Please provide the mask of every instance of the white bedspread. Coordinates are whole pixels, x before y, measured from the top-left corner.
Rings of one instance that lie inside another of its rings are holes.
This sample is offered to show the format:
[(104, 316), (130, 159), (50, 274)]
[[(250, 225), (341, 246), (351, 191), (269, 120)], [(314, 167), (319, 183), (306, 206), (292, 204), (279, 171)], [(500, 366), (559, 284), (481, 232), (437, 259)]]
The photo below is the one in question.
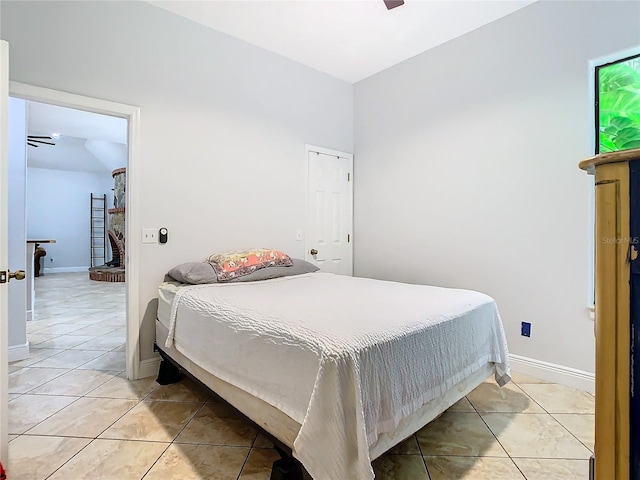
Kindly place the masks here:
[(317, 273), (251, 283), (199, 285), (181, 288), (176, 294), (172, 307), (170, 330), (166, 346), (173, 346), (191, 360), (220, 378), (270, 403), (302, 425), (293, 447), (294, 456), (300, 460), (315, 480), (374, 479), (368, 450), (381, 433), (394, 431), (399, 421), (489, 362), (496, 362), (496, 380), (502, 385), (510, 380), (506, 340), (496, 305), (490, 296), (477, 292)]

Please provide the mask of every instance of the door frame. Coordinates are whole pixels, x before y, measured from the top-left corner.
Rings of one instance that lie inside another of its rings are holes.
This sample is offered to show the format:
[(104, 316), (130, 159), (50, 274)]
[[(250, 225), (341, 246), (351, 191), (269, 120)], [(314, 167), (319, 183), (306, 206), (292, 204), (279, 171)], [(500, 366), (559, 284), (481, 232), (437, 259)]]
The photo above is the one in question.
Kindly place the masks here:
[(139, 296), (139, 243), (133, 240), (139, 230), (139, 167), (140, 107), (133, 106), (41, 87), (10, 81), (8, 95), (21, 99), (123, 118), (128, 121), (126, 196), (127, 213), (125, 222), (126, 280), (126, 373), (129, 380), (139, 379), (140, 365), (139, 341), (140, 333)]
[(309, 152), (312, 152), (337, 157), (344, 158), (349, 161), (349, 169), (351, 173), (351, 179), (349, 185), (349, 208), (350, 220), (349, 229), (351, 236), (350, 246), (351, 252), (351, 274), (353, 277), (353, 262), (354, 258), (353, 253), (354, 238), (353, 229), (353, 216), (354, 212), (353, 205), (354, 204), (353, 197), (354, 174), (353, 163), (353, 154), (317, 146), (309, 144), (305, 144), (305, 214), (304, 257), (305, 261), (309, 259), (309, 253), (310, 246), (308, 237), (309, 227)]
[[(8, 214), (8, 141), (8, 99), (9, 85), (8, 78), (9, 58), (9, 44), (4, 40), (0, 40), (0, 201), (0, 214), (4, 227), (0, 226), (0, 270), (8, 270), (8, 242), (7, 220)], [(5, 466), (8, 461), (8, 326), (8, 288), (0, 286), (0, 460)]]

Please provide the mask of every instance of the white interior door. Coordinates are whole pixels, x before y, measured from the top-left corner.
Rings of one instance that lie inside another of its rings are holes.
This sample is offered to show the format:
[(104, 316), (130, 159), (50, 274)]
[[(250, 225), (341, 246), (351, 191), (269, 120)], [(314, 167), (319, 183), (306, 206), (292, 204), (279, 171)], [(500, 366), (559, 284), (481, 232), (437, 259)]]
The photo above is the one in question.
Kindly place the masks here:
[[(6, 41), (0, 40), (0, 272), (8, 270), (8, 174), (8, 88), (9, 78), (8, 69), (9, 65), (8, 60), (9, 46)], [(8, 331), (8, 289), (6, 283), (0, 283), (0, 460), (5, 467), (8, 462)]]
[(311, 146), (307, 146), (308, 176), (306, 246), (305, 258), (319, 267), (325, 272), (348, 275), (353, 275), (352, 231), (353, 215), (353, 156), (349, 154)]

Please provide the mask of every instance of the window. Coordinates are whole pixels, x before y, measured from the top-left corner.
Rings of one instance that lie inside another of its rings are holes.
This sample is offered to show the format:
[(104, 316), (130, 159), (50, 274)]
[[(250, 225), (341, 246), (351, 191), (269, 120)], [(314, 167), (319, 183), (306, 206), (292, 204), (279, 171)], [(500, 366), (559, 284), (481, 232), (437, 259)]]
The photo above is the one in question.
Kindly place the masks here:
[(640, 148), (640, 55), (631, 56), (595, 67), (595, 86), (596, 154), (631, 149)]

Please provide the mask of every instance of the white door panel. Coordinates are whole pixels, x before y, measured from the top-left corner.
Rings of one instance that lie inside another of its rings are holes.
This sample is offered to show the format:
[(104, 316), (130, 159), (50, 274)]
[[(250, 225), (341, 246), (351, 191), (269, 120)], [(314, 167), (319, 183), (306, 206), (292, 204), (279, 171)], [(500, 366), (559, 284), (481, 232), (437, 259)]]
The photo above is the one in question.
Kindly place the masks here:
[(308, 193), (306, 247), (306, 259), (318, 265), (324, 272), (352, 275), (352, 155), (338, 153), (332, 154), (324, 153), (319, 149), (308, 149), (307, 155), (308, 169)]
[[(8, 174), (8, 90), (9, 76), (8, 71), (9, 65), (8, 60), (9, 46), (6, 41), (0, 40), (0, 272), (8, 270)], [(6, 469), (8, 461), (8, 333), (8, 289), (6, 284), (0, 284), (0, 460)]]
[[(7, 181), (9, 185), (8, 190), (8, 213), (7, 266), (13, 271), (17, 270), (30, 271), (27, 266), (26, 219), (26, 170), (27, 102), (22, 99), (9, 97), (8, 102), (7, 146), (8, 154), (7, 160), (8, 164)], [(8, 314), (9, 322), (8, 329), (9, 361), (24, 360), (28, 354), (26, 325), (27, 319), (27, 279), (23, 281), (11, 281), (8, 285)]]

